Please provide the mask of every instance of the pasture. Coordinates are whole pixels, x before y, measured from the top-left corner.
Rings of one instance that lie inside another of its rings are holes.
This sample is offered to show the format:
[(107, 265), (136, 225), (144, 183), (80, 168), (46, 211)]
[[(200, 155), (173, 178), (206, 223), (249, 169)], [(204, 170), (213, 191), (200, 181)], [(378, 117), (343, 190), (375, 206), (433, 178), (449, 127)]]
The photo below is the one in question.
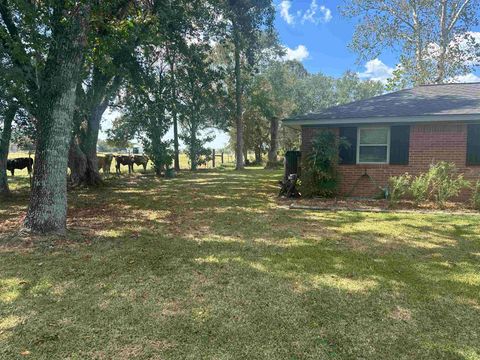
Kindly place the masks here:
[(28, 179), (24, 174), (12, 181), (13, 198), (0, 205), (0, 359), (69, 359), (480, 359), (480, 216), (465, 216), (296, 211), (288, 209), (288, 202), (276, 199), (280, 172), (253, 168), (238, 173), (228, 168), (181, 173), (178, 178), (167, 180), (139, 173), (107, 179), (106, 187), (96, 190), (77, 190), (69, 193), (68, 237), (62, 238), (34, 239), (14, 233), (26, 211), (28, 199)]
[[(190, 165), (188, 157), (185, 153), (180, 153), (179, 159), (180, 161), (180, 169), (190, 169)], [(29, 157), (28, 152), (14, 152), (9, 154), (8, 158), (11, 159), (25, 157)], [(15, 173), (17, 175), (29, 175), (26, 169), (22, 170), (16, 170)], [(110, 172), (111, 174), (115, 174), (115, 160), (113, 160), (111, 165)], [(233, 155), (229, 155), (225, 154), (225, 162), (233, 160)], [(134, 165), (134, 171), (143, 172), (143, 168), (140, 166)], [(212, 168), (212, 163), (211, 161), (205, 166), (200, 166), (200, 168)], [(126, 166), (122, 166), (121, 169), (122, 173), (128, 173), (128, 169)], [(147, 170), (152, 170), (152, 161), (148, 161)], [(221, 165), (220, 159), (217, 157), (216, 164), (217, 167)], [(98, 156), (105, 156), (106, 153), (98, 153)], [(33, 152), (30, 157), (34, 158)], [(8, 177), (10, 174), (8, 171)], [(114, 154), (117, 155), (122, 155), (120, 154)]]

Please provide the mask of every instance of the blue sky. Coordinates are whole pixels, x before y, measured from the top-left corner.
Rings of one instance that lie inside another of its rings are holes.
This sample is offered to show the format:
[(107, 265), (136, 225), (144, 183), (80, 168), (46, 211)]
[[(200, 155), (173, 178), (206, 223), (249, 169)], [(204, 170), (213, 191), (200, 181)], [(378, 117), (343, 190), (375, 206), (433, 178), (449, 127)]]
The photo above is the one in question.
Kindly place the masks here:
[[(341, 15), (339, 7), (344, 1), (326, 0), (276, 0), (277, 15), (275, 25), (280, 37), (280, 41), (287, 47), (290, 57), (300, 60), (310, 72), (320, 72), (334, 76), (339, 76), (347, 70), (352, 70), (359, 73), (365, 79), (385, 80), (398, 63), (396, 54), (387, 49), (375, 59), (371, 59), (364, 63), (358, 64), (356, 55), (348, 47), (353, 35), (355, 27), (355, 19), (346, 18)], [(480, 74), (476, 72), (460, 79), (464, 81), (480, 81)], [(479, 31), (480, 28), (472, 30)]]
[[(362, 73), (366, 71), (365, 64), (356, 64), (356, 56), (348, 47), (354, 31), (354, 20), (343, 17), (340, 13), (338, 6), (340, 2), (332, 0), (301, 0), (285, 1), (276, 0), (277, 13), (275, 26), (279, 34), (281, 43), (288, 47), (289, 56), (301, 61), (310, 72), (321, 72), (328, 75), (341, 76), (347, 69)], [(394, 67), (395, 59), (391, 53), (384, 53), (379, 60)]]
[[(397, 63), (397, 55), (387, 49), (375, 59), (358, 64), (356, 55), (348, 47), (353, 35), (355, 26), (355, 20), (343, 17), (339, 10), (339, 6), (344, 1), (334, 0), (275, 0), (276, 14), (275, 26), (279, 34), (280, 41), (286, 48), (288, 58), (301, 61), (308, 70), (313, 73), (321, 72), (327, 75), (336, 76), (341, 76), (345, 71), (350, 70), (357, 72), (364, 79), (371, 79), (385, 81), (390, 75)], [(215, 131), (216, 139), (208, 145), (217, 149), (225, 147), (228, 142), (228, 135)], [(480, 72), (477, 71), (462, 78), (461, 81), (480, 81)], [(108, 128), (115, 114), (107, 114), (104, 128)], [(472, 30), (476, 30), (480, 41), (480, 27)], [(166, 138), (173, 138), (173, 132), (170, 131)], [(101, 138), (105, 137), (103, 132)]]

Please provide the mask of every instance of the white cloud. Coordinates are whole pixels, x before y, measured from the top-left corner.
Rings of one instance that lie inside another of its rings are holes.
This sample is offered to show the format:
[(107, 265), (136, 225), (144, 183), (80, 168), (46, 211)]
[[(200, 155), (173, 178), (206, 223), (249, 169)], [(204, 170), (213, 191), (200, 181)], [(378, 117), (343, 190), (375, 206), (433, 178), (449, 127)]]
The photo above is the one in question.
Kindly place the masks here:
[[(447, 56), (449, 52), (457, 53), (455, 52), (461, 51), (463, 55), (463, 61), (465, 65), (470, 66), (476, 66), (480, 65), (480, 58), (478, 55), (478, 49), (480, 46), (480, 32), (474, 32), (470, 31), (462, 34), (457, 35), (454, 39), (450, 41), (449, 46), (447, 49)], [(439, 56), (440, 48), (439, 44), (435, 43), (429, 43), (427, 51), (427, 59), (433, 59)]]
[(480, 76), (477, 75), (472, 73), (471, 73), (464, 75), (460, 75), (453, 78), (450, 82), (455, 83), (465, 83), (480, 82)]
[(303, 15), (302, 19), (302, 23), (309, 21), (313, 23), (317, 24), (321, 22), (328, 23), (332, 18), (332, 14), (330, 9), (322, 5), (318, 7), (316, 0), (312, 0), (309, 8)]
[(288, 25), (294, 25), (296, 18), (300, 18), (303, 25), (306, 21), (311, 22), (315, 24), (323, 23), (327, 23), (332, 20), (332, 13), (330, 9), (323, 5), (318, 6), (317, 0), (312, 0), (309, 7), (306, 11), (297, 10), (295, 14), (293, 14), (290, 12), (292, 5), (292, 1), (288, 0), (282, 0), (279, 5), (280, 11), (280, 15)]
[(290, 12), (291, 5), (291, 1), (287, 0), (283, 0), (280, 4), (280, 13), (281, 17), (285, 20), (286, 23), (290, 25), (294, 23), (295, 21), (294, 17)]
[(284, 55), (283, 60), (296, 60), (301, 62), (302, 61), (309, 57), (309, 52), (307, 48), (303, 45), (298, 45), (297, 48), (293, 49), (289, 48), (290, 47), (285, 47), (286, 54)]
[(369, 80), (380, 81), (384, 83), (393, 75), (394, 68), (390, 67), (377, 58), (367, 62), (365, 65), (365, 71), (358, 74), (361, 79)]
[(323, 21), (326, 22), (330, 22), (328, 21), (332, 20), (332, 14), (330, 9), (325, 7), (326, 6), (322, 6), (321, 5), (320, 10), (323, 15)]

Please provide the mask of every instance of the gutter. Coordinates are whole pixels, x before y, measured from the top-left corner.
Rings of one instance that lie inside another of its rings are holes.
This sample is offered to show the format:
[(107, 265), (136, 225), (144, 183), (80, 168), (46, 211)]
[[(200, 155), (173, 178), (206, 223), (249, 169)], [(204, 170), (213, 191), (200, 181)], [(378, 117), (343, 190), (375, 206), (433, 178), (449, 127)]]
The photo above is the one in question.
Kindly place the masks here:
[(374, 117), (352, 118), (340, 118), (324, 119), (326, 118), (301, 119), (297, 120), (293, 119), (285, 119), (281, 122), (286, 126), (292, 127), (297, 129), (301, 126), (328, 126), (326, 125), (345, 126), (355, 124), (389, 124), (393, 123), (400, 124), (440, 122), (462, 121), (465, 122), (480, 122), (480, 113), (478, 114), (452, 115), (429, 115), (413, 116), (391, 117)]

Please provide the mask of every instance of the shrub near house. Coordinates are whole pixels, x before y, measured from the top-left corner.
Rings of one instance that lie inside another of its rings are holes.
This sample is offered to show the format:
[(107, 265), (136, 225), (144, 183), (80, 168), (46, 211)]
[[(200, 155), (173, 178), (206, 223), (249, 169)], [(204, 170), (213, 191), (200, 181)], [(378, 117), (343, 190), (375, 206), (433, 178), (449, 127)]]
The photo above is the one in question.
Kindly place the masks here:
[(407, 197), (412, 197), (417, 205), (427, 201), (434, 201), (439, 207), (443, 208), (447, 201), (459, 195), (461, 190), (469, 187), (470, 183), (464, 179), (463, 174), (459, 174), (458, 171), (453, 163), (441, 162), (431, 165), (429, 171), (419, 175), (412, 179), (410, 175), (406, 174), (390, 178), (390, 186), (389, 200), (392, 205), (402, 198)]
[[(391, 177), (408, 173), (414, 177), (413, 190), (422, 193), (422, 182), (427, 181), (419, 175), (428, 172), (430, 165), (443, 161), (454, 164), (459, 173), (464, 174), (465, 181), (476, 182), (480, 174), (480, 83), (448, 84), (421, 86), (326, 109), (319, 113), (313, 113), (284, 120), (284, 124), (301, 130), (302, 138), (302, 153), (311, 153), (312, 142), (320, 131), (328, 129), (347, 140), (352, 146), (340, 150), (338, 172), (340, 177), (339, 194), (366, 197), (377, 196), (381, 188), (386, 188)], [(465, 201), (472, 195), (465, 191), (461, 191), (458, 196)]]

